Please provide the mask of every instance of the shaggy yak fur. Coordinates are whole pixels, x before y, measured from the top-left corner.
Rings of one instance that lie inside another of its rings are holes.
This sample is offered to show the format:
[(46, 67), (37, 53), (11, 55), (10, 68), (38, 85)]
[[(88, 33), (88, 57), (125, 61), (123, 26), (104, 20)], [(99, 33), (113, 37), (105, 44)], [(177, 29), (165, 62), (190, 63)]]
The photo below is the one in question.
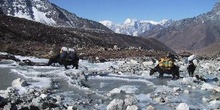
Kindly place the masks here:
[(78, 69), (79, 58), (77, 54), (75, 53), (77, 52), (69, 52), (71, 53), (59, 54), (49, 59), (49, 61), (47, 65), (49, 66), (50, 65), (54, 63), (59, 63), (60, 65), (64, 65), (66, 69), (68, 69), (67, 65), (72, 65), (73, 67), (72, 68), (76, 67), (74, 68)]
[(178, 78), (177, 79), (180, 77), (179, 74), (179, 66), (175, 65), (170, 69), (168, 70), (163, 70), (159, 65), (155, 66), (157, 67), (151, 68), (150, 73), (150, 75), (152, 75), (156, 72), (160, 73), (159, 74), (159, 78), (161, 78), (162, 80), (164, 73), (169, 74), (173, 75), (172, 76), (172, 79)]
[(196, 68), (196, 67), (193, 62), (194, 61), (189, 61), (189, 63), (187, 67), (187, 70), (190, 77), (193, 77), (194, 76), (194, 72)]

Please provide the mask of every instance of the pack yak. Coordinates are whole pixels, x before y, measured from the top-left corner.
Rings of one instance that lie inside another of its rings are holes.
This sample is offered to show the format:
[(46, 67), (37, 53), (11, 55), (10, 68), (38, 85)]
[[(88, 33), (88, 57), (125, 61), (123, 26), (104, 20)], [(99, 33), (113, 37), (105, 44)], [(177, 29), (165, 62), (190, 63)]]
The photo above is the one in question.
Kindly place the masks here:
[(79, 58), (77, 54), (74, 49), (65, 47), (62, 47), (60, 53), (50, 58), (48, 63), (47, 64), (48, 66), (54, 63), (59, 63), (61, 65), (65, 65), (63, 66), (67, 69), (69, 68), (66, 66), (71, 65), (73, 66), (72, 68), (76, 67), (74, 68), (78, 69)]
[(180, 77), (179, 74), (179, 66), (175, 65), (173, 60), (168, 58), (164, 59), (161, 59), (159, 63), (156, 67), (152, 68), (151, 67), (150, 74), (151, 75), (152, 75), (156, 72), (160, 73), (159, 74), (159, 78), (160, 78), (162, 79), (164, 74), (170, 74), (172, 75), (172, 79), (176, 79), (174, 78), (178, 79)]

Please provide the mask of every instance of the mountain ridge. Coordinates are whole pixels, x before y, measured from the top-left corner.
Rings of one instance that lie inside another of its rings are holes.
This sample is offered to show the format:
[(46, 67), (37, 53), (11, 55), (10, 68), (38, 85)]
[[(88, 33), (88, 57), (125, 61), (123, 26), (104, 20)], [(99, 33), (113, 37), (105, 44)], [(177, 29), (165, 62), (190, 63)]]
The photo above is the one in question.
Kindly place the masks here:
[[(117, 33), (129, 34), (132, 35), (139, 36), (156, 39), (163, 43), (178, 53), (185, 52), (189, 52), (200, 55), (211, 55), (216, 53), (220, 53), (218, 48), (215, 48), (218, 46), (213, 46), (220, 44), (220, 37), (219, 39), (220, 33), (220, 2), (217, 2), (213, 7), (213, 9), (207, 12), (191, 18), (187, 18), (179, 20), (174, 21), (170, 20), (165, 26), (160, 24), (155, 25), (154, 23), (150, 23), (151, 28), (147, 29), (145, 27), (145, 31), (141, 30), (143, 28), (141, 27), (136, 27), (142, 25), (134, 25), (135, 20), (134, 22), (133, 20), (133, 25), (129, 25), (130, 27), (128, 28), (122, 24), (118, 24), (119, 26), (114, 27), (115, 24), (110, 22), (107, 24), (102, 23)], [(208, 50), (205, 48), (209, 48), (213, 51), (205, 52), (201, 50)], [(137, 29), (141, 29), (138, 31), (137, 33)], [(113, 25), (112, 27), (110, 26)], [(116, 28), (118, 27), (119, 29)]]
[[(162, 42), (177, 52), (189, 51), (197, 54), (206, 55), (211, 55), (215, 53), (218, 53), (219, 49), (214, 46), (212, 49), (211, 45), (220, 43), (220, 2), (217, 2), (211, 11), (204, 13), (192, 18), (188, 18), (180, 20), (174, 22), (169, 26), (168, 27), (161, 30), (153, 30), (147, 31), (140, 35), (150, 38), (154, 38)], [(200, 51), (208, 47), (213, 51), (206, 52)]]
[(100, 21), (98, 21), (113, 31), (120, 34), (132, 35), (133, 36), (138, 36), (144, 32), (150, 30), (154, 29), (152, 28), (156, 28), (160, 29), (168, 26), (174, 21), (172, 20), (165, 20), (165, 19), (161, 21), (158, 22), (150, 20), (141, 20), (131, 19), (129, 18), (125, 20), (124, 23), (120, 24), (114, 23), (113, 22), (108, 20)]
[(0, 15), (0, 51), (4, 51), (9, 53), (23, 55), (29, 55), (34, 56), (45, 57), (51, 49), (54, 44), (59, 48), (63, 46), (72, 47), (79, 49), (81, 58), (84, 56), (89, 57), (101, 56), (105, 55), (105, 58), (116, 58), (144, 56), (154, 53), (154, 55), (158, 54), (162, 54), (168, 52), (175, 52), (160, 42), (152, 38), (147, 38), (130, 36), (126, 35), (113, 33), (109, 32), (93, 30), (89, 30), (73, 28), (59, 28), (46, 25), (41, 23), (28, 20), (23, 18), (11, 17), (13, 16)]
[(8, 0), (1, 0), (0, 5), (0, 11), (5, 14), (9, 16), (19, 17), (21, 18), (25, 18), (29, 20), (35, 21), (48, 25), (58, 27), (66, 27), (77, 28), (92, 29), (101, 30), (109, 32), (114, 32), (112, 31), (100, 23), (95, 21), (90, 20), (79, 17), (73, 13), (71, 13), (64, 9), (59, 7), (55, 4), (51, 3), (47, 0), (18, 0), (14, 1)]
[[(217, 45), (220, 41), (218, 36), (220, 36), (220, 25), (219, 21), (220, 17), (220, 8), (219, 2), (214, 6), (212, 10), (206, 13), (198, 15), (198, 16), (191, 18), (182, 19), (177, 21), (169, 20), (165, 20), (160, 22), (148, 21), (145, 20), (141, 21), (133, 19), (128, 19), (123, 23), (124, 27), (120, 27), (120, 25), (109, 22), (104, 22), (108, 25), (113, 25), (111, 29), (110, 29), (103, 25), (104, 21), (99, 23), (99, 22), (81, 18), (77, 16), (73, 13), (68, 12), (68, 11), (57, 6), (51, 3), (46, 0), (18, 0), (14, 1), (8, 0), (2, 0), (0, 3), (0, 13), (7, 15), (21, 17), (20, 15), (29, 16), (24, 18), (42, 23), (46, 23), (51, 26), (56, 27), (73, 28), (79, 32), (78, 28), (79, 29), (83, 30), (87, 33), (88, 32), (97, 32), (96, 35), (97, 36), (103, 35), (103, 33), (108, 33), (108, 35), (116, 36), (127, 36), (122, 34), (127, 34), (134, 36), (142, 36), (148, 38), (153, 38), (164, 44), (179, 53), (180, 52), (188, 51), (198, 54), (202, 53), (200, 50), (207, 47), (211, 48), (212, 45), (215, 44)], [(102, 37), (104, 39), (110, 39), (116, 41), (118, 46), (120, 43), (113, 38)], [(214, 51), (209, 53), (218, 53), (218, 49), (211, 49)], [(131, 45), (139, 46), (144, 44), (133, 44)], [(103, 43), (99, 42), (98, 45), (106, 45)], [(118, 33), (123, 33), (116, 35), (114, 34), (114, 31)], [(91, 37), (94, 41), (98, 40)], [(204, 52), (202, 54), (209, 54)], [(119, 38), (122, 39), (128, 39), (126, 38)], [(71, 30), (66, 30), (69, 32)], [(116, 37), (115, 39), (120, 39)], [(95, 42), (92, 43), (96, 44)], [(140, 42), (135, 43), (141, 43)]]

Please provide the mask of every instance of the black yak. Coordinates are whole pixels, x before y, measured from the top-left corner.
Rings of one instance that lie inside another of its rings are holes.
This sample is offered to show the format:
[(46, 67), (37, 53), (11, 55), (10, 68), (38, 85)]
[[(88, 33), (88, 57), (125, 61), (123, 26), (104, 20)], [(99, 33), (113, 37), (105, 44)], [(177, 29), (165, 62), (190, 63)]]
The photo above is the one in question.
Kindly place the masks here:
[(151, 68), (150, 73), (150, 75), (152, 75), (156, 72), (160, 73), (159, 74), (159, 78), (161, 78), (162, 80), (164, 73), (169, 74), (173, 75), (172, 76), (172, 79), (176, 79), (174, 78), (178, 79), (180, 77), (179, 74), (179, 66), (175, 65), (171, 68), (166, 70), (167, 69), (162, 69), (159, 65), (155, 66), (157, 67)]
[(190, 77), (193, 77), (194, 76), (194, 72), (196, 68), (196, 67), (193, 62), (194, 61), (189, 61), (189, 63), (187, 67), (187, 70)]
[(77, 54), (74, 50), (74, 49), (69, 48), (71, 49), (69, 49), (65, 47), (64, 46), (61, 50), (60, 54), (54, 56), (50, 58), (48, 64), (47, 64), (48, 66), (54, 63), (59, 63), (60, 65), (64, 65), (66, 69), (68, 69), (67, 65), (71, 65), (73, 66), (72, 68), (76, 67), (74, 68), (78, 69), (79, 58)]
[(174, 59), (170, 58), (161, 58), (158, 65), (150, 70), (150, 75), (152, 75), (156, 72), (160, 73), (159, 74), (159, 78), (163, 78), (164, 73), (170, 74), (172, 75), (172, 79), (177, 78), (178, 80), (179, 76), (179, 66), (175, 65), (174, 63)]

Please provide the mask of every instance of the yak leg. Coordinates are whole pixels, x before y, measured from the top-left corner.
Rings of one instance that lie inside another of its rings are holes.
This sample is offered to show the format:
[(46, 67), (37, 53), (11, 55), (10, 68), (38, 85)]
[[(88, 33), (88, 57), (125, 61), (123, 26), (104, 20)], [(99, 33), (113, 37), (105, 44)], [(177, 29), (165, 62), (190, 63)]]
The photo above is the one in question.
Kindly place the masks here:
[(79, 67), (78, 63), (73, 65), (75, 66), (74, 67), (77, 69), (78, 69), (78, 65)]
[(160, 72), (159, 74), (159, 78), (162, 79), (163, 78), (163, 74), (165, 73)]
[(65, 63), (64, 65), (65, 69), (69, 69)]
[(174, 71), (173, 73), (172, 71), (172, 80), (175, 79), (175, 75), (176, 76)]
[(179, 72), (172, 72), (172, 80), (176, 78), (177, 79), (179, 79)]
[(69, 69), (67, 66), (67, 61), (64, 61), (63, 66), (64, 64), (65, 69)]
[(76, 69), (78, 69), (78, 63), (76, 66)]
[(195, 71), (191, 70), (188, 70), (188, 73), (190, 77), (193, 77), (193, 72)]
[(160, 68), (159, 67), (157, 71), (159, 74), (159, 78), (162, 79), (163, 77), (164, 71)]
[(192, 77), (193, 77), (193, 72), (191, 71), (189, 71), (189, 76)]
[(78, 64), (79, 61), (77, 61), (73, 60), (72, 65), (73, 67), (72, 68), (76, 67), (74, 68), (78, 69), (79, 64), (78, 66), (79, 62)]
[(180, 76), (179, 75), (179, 69), (176, 74), (177, 78), (178, 80)]
[(177, 79), (179, 79), (179, 67), (178, 66), (174, 66), (176, 67), (172, 68), (172, 74), (173, 78), (172, 78), (173, 80), (176, 76)]
[(175, 74), (177, 78), (178, 80), (180, 76), (179, 73), (179, 67), (177, 67), (175, 73)]
[(52, 62), (50, 58), (47, 64), (47, 66), (49, 66), (53, 63)]
[(78, 63), (74, 63), (72, 64), (73, 68), (72, 66), (73, 69), (75, 67), (77, 70), (78, 68)]

